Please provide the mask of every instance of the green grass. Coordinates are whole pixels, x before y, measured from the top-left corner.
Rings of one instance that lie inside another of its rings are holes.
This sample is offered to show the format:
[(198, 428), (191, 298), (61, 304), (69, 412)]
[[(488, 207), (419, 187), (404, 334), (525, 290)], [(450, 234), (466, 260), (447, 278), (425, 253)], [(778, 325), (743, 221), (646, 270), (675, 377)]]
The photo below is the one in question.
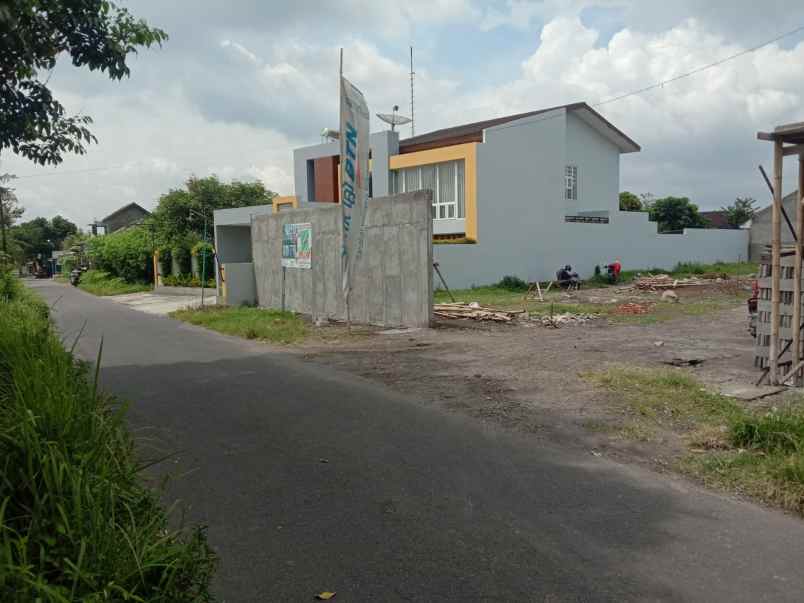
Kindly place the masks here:
[(65, 349), (49, 323), (47, 305), (18, 283), (10, 286), (0, 278), (4, 294), (0, 300), (0, 538), (0, 600), (12, 602), (129, 601), (170, 602), (211, 601), (208, 589), (214, 564), (203, 530), (169, 528), (168, 516), (158, 502), (157, 494), (143, 484), (133, 443), (125, 427), (125, 406), (99, 391), (97, 379)]
[(610, 314), (610, 320), (620, 323), (643, 325), (649, 325), (689, 316), (705, 316), (744, 303), (744, 299), (736, 295), (732, 297), (700, 299), (694, 301), (668, 302), (659, 302), (652, 306), (648, 313), (635, 315), (623, 314)]
[(291, 312), (250, 307), (227, 307), (209, 306), (211, 307), (179, 310), (171, 313), (171, 317), (223, 333), (250, 339), (268, 341), (273, 343), (290, 344), (302, 341), (308, 333), (308, 327), (301, 317)]
[(149, 291), (153, 289), (152, 283), (130, 283), (119, 277), (114, 277), (106, 272), (98, 270), (89, 270), (81, 275), (79, 284), (79, 288), (89, 293), (100, 296), (107, 296)]
[[(674, 278), (687, 278), (696, 276), (721, 274), (732, 278), (756, 274), (758, 270), (758, 264), (751, 262), (717, 262), (710, 264), (705, 264), (694, 262), (678, 263), (672, 270), (657, 268), (649, 268), (634, 270), (622, 270), (617, 285), (627, 284), (633, 281), (636, 276), (650, 274), (654, 275), (666, 274)], [(603, 274), (597, 277), (593, 277), (584, 281), (588, 287), (604, 286), (612, 286)]]
[(678, 461), (678, 468), (710, 485), (729, 489), (804, 514), (804, 404), (797, 400), (780, 409), (763, 412), (745, 408), (731, 398), (709, 391), (690, 375), (678, 370), (652, 370), (619, 367), (583, 375), (587, 380), (609, 391), (612, 399), (625, 413), (626, 418), (619, 435), (631, 439), (649, 441), (658, 431), (669, 430), (683, 435), (690, 452)]

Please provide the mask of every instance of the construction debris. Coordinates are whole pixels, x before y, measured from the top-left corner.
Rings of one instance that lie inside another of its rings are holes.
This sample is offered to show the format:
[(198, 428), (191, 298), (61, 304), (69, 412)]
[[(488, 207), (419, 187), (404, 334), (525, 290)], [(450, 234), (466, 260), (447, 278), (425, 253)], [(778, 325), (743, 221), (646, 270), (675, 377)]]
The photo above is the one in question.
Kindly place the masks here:
[(712, 279), (691, 277), (691, 278), (676, 279), (664, 274), (652, 275), (637, 277), (634, 281), (634, 288), (645, 290), (672, 289), (679, 287), (698, 286), (712, 285)]
[(677, 294), (672, 289), (667, 289), (662, 292), (661, 299), (664, 301), (678, 302), (679, 298)]
[(564, 325), (571, 324), (582, 324), (594, 319), (598, 318), (598, 315), (592, 314), (582, 314), (565, 313), (561, 314), (538, 316), (533, 317), (533, 320), (540, 322), (543, 326), (553, 328), (559, 328)]
[(615, 308), (612, 313), (624, 315), (637, 315), (646, 314), (650, 311), (650, 307), (646, 305), (630, 302), (619, 305)]
[(434, 315), (443, 318), (484, 320), (500, 322), (509, 322), (525, 311), (508, 311), (491, 308), (487, 308), (480, 306), (476, 301), (469, 304), (461, 302), (452, 303), (434, 304), (433, 309)]

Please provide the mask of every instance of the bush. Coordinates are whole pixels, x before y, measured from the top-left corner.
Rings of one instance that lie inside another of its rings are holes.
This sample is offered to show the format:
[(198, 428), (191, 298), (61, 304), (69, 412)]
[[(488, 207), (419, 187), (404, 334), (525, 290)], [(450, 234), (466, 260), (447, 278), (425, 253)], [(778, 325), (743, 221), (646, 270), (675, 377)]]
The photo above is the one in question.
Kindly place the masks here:
[(191, 254), (189, 246), (179, 245), (172, 248), (171, 253), (173, 258), (177, 264), (180, 272), (182, 274), (191, 272)]
[(707, 272), (707, 267), (700, 263), (696, 262), (679, 262), (675, 267), (672, 272), (675, 273), (700, 274), (703, 274)]
[(119, 403), (97, 391), (97, 380), (62, 347), (47, 318), (47, 307), (26, 290), (16, 292), (13, 300), (0, 302), (0, 507), (0, 601), (116, 601), (183, 602), (211, 600), (208, 589), (215, 561), (202, 530), (172, 530), (154, 492), (142, 485), (131, 439), (126, 430), (124, 410)]
[(158, 250), (159, 256), (159, 266), (161, 273), (163, 277), (172, 274), (172, 253), (171, 249), (167, 247), (163, 247)]
[(496, 287), (510, 291), (527, 291), (529, 287), (525, 281), (515, 276), (508, 275), (503, 277), (503, 279), (497, 283)]
[(93, 238), (87, 243), (87, 253), (93, 262), (93, 266), (114, 276), (119, 277), (130, 283), (141, 282), (152, 282), (153, 276), (152, 245), (151, 235), (146, 228), (133, 227), (107, 235)]
[(804, 453), (804, 412), (788, 409), (769, 412), (763, 415), (752, 415), (742, 418), (734, 423), (731, 429), (731, 440), (735, 446), (760, 450), (764, 452), (789, 454), (799, 452)]

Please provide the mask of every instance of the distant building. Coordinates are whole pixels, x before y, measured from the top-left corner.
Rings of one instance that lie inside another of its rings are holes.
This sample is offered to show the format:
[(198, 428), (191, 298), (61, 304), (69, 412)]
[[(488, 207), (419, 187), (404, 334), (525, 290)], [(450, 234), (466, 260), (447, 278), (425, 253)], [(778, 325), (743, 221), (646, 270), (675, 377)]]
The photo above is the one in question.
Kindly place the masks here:
[[(771, 210), (772, 204), (756, 212), (751, 220), (749, 246), (749, 260), (754, 261), (759, 261), (763, 253), (767, 251), (771, 243), (771, 220), (772, 214)], [(795, 226), (796, 199), (799, 192), (794, 191), (783, 198), (782, 205), (791, 223)], [(781, 225), (781, 245), (793, 245), (794, 241), (791, 230), (786, 221), (782, 216)]]
[(709, 228), (722, 229), (736, 229), (740, 227), (729, 223), (728, 216), (728, 212), (724, 210), (717, 210), (713, 211), (702, 211), (698, 214), (709, 222)]
[[(131, 203), (120, 208), (107, 216), (97, 223), (93, 225), (93, 234), (110, 234), (119, 230), (139, 223), (152, 214), (137, 203)], [(97, 232), (99, 226), (103, 232)]]

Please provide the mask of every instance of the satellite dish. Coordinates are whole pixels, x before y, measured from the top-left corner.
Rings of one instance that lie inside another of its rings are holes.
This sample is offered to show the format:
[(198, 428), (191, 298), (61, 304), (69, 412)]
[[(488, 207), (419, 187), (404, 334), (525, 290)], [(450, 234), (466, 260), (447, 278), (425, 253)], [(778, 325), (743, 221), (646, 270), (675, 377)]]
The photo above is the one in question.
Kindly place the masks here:
[(393, 106), (393, 113), (389, 114), (385, 113), (378, 113), (376, 114), (379, 119), (388, 124), (391, 125), (391, 131), (394, 131), (396, 125), (403, 125), (411, 122), (413, 119), (403, 116), (399, 115), (396, 113), (398, 110), (398, 105)]
[(322, 138), (332, 140), (340, 140), (340, 132), (337, 130), (329, 128), (324, 128), (321, 132)]

